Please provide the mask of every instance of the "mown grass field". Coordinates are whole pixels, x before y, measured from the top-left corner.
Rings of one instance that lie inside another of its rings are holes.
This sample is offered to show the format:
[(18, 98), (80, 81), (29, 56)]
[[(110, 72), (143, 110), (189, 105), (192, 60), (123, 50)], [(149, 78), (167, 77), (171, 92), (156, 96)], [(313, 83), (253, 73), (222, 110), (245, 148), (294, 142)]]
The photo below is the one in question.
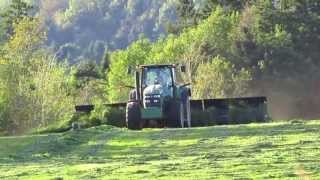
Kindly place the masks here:
[(311, 121), (304, 123), (299, 121), (293, 122), (224, 126), (186, 129), (148, 129), (141, 131), (132, 131), (104, 126), (89, 129), (58, 134), (39, 135), (15, 137), (0, 137), (0, 179), (54, 179), (58, 180), (67, 179), (203, 179), (273, 179), (320, 179), (320, 121)]

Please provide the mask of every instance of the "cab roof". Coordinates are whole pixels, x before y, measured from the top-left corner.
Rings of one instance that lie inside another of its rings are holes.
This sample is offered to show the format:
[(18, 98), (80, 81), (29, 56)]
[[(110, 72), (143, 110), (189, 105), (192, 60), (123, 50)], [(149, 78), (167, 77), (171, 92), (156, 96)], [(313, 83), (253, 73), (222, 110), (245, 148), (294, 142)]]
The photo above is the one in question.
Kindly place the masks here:
[(177, 67), (177, 65), (175, 64), (152, 64), (150, 65), (141, 65), (137, 66), (140, 68), (144, 68), (148, 67), (155, 68), (160, 67), (158, 68), (163, 67)]

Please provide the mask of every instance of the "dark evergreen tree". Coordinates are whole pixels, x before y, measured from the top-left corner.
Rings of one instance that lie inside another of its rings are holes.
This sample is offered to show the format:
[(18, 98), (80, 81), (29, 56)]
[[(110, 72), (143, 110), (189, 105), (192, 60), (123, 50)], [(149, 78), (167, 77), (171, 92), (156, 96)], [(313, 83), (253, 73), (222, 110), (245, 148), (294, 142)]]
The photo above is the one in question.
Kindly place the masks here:
[(177, 3), (176, 7), (176, 11), (177, 17), (178, 17), (177, 22), (170, 22), (168, 23), (166, 28), (168, 33), (177, 34), (181, 33), (183, 30), (184, 29), (188, 27), (195, 26), (197, 23), (197, 12), (194, 1), (192, 0), (178, 0)]
[(22, 0), (12, 0), (11, 4), (10, 5), (4, 12), (0, 13), (0, 42), (3, 42), (7, 40), (13, 33), (13, 24), (18, 22), (24, 17), (32, 15), (30, 14), (34, 7), (30, 5)]

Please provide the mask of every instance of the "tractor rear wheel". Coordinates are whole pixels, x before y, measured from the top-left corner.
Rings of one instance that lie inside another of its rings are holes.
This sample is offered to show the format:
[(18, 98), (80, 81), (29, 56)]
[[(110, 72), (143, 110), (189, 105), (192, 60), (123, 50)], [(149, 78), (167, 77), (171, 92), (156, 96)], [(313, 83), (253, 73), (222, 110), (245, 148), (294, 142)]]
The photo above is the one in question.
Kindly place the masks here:
[(180, 127), (181, 111), (180, 113), (181, 109), (180, 104), (181, 104), (180, 102), (172, 100), (169, 104), (168, 111), (168, 116), (166, 125), (171, 128), (175, 128)]
[(128, 129), (135, 130), (141, 130), (143, 127), (142, 120), (141, 122), (141, 117), (140, 104), (137, 102), (129, 102), (127, 103), (126, 112), (126, 121)]

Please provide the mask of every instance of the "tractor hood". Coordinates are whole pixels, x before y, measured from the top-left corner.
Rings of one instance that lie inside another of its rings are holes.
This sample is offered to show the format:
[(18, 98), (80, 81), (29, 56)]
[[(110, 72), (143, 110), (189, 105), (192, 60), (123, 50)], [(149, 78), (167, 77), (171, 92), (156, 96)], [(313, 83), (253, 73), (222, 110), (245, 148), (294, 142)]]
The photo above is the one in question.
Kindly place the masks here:
[(163, 86), (159, 84), (153, 84), (155, 85), (150, 85), (145, 88), (143, 92), (144, 98), (145, 96), (154, 95), (161, 95), (163, 92)]
[(143, 103), (145, 108), (154, 107), (160, 107), (161, 105), (161, 98), (163, 91), (163, 87), (161, 85), (157, 84), (153, 85), (150, 85), (145, 88), (143, 92)]
[(150, 85), (145, 88), (143, 92), (143, 101), (144, 107), (160, 107), (161, 105), (161, 103), (164, 97), (172, 96), (172, 94), (169, 87), (164, 86), (160, 84), (153, 84), (155, 85)]

